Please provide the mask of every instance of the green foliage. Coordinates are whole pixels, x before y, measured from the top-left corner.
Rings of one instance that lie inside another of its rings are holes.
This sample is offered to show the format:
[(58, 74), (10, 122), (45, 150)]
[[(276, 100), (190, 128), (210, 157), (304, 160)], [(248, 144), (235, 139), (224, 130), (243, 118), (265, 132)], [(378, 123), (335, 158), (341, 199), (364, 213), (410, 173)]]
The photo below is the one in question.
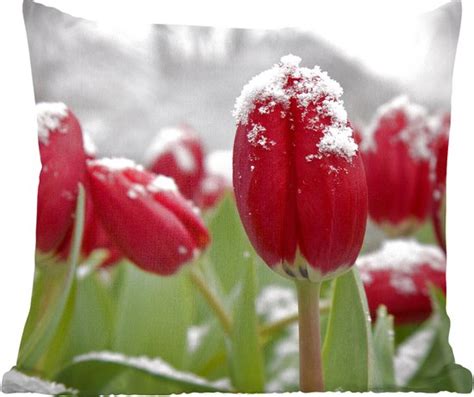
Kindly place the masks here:
[[(92, 263), (97, 252), (84, 261), (91, 266), (88, 273), (79, 257), (81, 237), (83, 227), (84, 195), (81, 189), (77, 206), (73, 248), (68, 263), (60, 263), (54, 258), (38, 254), (31, 309), (24, 333), (17, 368), (28, 373), (65, 384), (85, 395), (108, 394), (164, 394), (197, 391), (227, 391), (227, 386), (237, 392), (298, 391), (297, 319), (292, 318), (275, 328), (270, 327), (264, 314), (256, 312), (256, 303), (263, 288), (276, 285), (294, 290), (293, 283), (270, 270), (256, 255), (243, 229), (232, 196), (227, 196), (207, 218), (213, 244), (199, 259), (183, 268), (178, 275), (163, 277), (144, 272), (126, 260), (109, 269), (95, 269)], [(364, 289), (354, 268), (331, 282), (322, 283), (321, 300), (326, 306), (321, 312), (321, 328), (325, 382), (328, 390), (374, 391), (399, 390), (435, 391), (448, 390), (467, 392), (472, 389), (472, 379), (468, 370), (456, 365), (448, 342), (449, 320), (446, 314), (444, 296), (438, 291), (432, 291), (434, 313), (425, 323), (406, 326), (394, 325), (393, 317), (379, 307), (376, 324), (370, 323)], [(226, 329), (190, 276), (191, 268), (198, 269), (204, 278), (205, 285), (231, 319), (230, 330)], [(399, 369), (403, 353), (421, 336), (430, 336), (416, 358), (411, 357), (411, 372), (403, 377)], [(104, 356), (77, 357), (93, 351), (112, 351)], [(419, 234), (432, 241), (429, 224)], [(271, 333), (263, 334), (263, 329), (271, 329)]]
[(323, 349), (324, 380), (327, 390), (362, 391), (368, 391), (371, 387), (373, 379), (371, 377), (374, 363), (372, 339), (369, 314), (364, 290), (356, 270), (352, 269), (339, 277), (334, 281), (330, 314)]

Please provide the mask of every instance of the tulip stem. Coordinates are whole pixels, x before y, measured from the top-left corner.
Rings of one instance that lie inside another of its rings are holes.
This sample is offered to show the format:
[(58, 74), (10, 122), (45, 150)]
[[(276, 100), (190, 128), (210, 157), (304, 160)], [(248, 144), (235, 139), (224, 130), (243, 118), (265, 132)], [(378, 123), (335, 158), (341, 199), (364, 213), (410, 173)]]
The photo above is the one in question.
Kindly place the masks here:
[(300, 367), (300, 389), (304, 392), (320, 392), (324, 391), (323, 371), (321, 353), (320, 318), (319, 308), (320, 288), (320, 283), (315, 283), (307, 281), (296, 281), (298, 300), (299, 322), (299, 345)]
[(212, 310), (213, 310), (222, 326), (225, 333), (229, 335), (231, 331), (232, 327), (232, 322), (231, 318), (222, 304), (216, 293), (209, 287), (209, 283), (205, 279), (200, 269), (195, 266), (191, 266), (190, 274), (190, 278), (192, 282), (202, 295)]

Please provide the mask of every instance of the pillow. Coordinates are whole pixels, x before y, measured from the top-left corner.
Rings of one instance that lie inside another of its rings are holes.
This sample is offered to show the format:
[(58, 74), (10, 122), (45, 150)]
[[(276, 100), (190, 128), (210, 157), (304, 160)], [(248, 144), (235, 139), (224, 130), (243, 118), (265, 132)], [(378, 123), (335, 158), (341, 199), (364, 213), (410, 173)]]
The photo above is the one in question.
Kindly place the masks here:
[(16, 365), (3, 378), (2, 391), (54, 394), (166, 394), (192, 392), (387, 391), (472, 391), (472, 373), (456, 363), (448, 339), (450, 321), (446, 312), (446, 248), (444, 227), (447, 155), (449, 139), (451, 80), (461, 14), (460, 2), (452, 2), (407, 21), (401, 13), (380, 27), (380, 42), (361, 43), (323, 27), (264, 30), (170, 25), (114, 25), (77, 18), (47, 6), (25, 0), (24, 9), (35, 91), (39, 149), (42, 165), (38, 192), (35, 272), (33, 294)]

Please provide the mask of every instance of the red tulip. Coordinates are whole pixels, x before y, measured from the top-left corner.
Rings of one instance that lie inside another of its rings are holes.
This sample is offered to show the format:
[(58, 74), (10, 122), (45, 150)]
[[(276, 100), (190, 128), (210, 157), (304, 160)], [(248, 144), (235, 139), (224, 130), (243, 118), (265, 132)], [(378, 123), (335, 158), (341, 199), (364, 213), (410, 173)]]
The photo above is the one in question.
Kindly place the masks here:
[(197, 135), (190, 127), (182, 125), (178, 127), (171, 127), (160, 130), (151, 145), (146, 155), (146, 160), (147, 168), (157, 174), (168, 176), (174, 179), (181, 193), (187, 198), (194, 199), (199, 190), (199, 185), (204, 175), (203, 152), (202, 145)]
[(433, 144), (433, 149), (436, 159), (435, 173), (436, 184), (435, 199), (439, 198), (443, 195), (446, 184), (447, 164), (450, 123), (450, 113), (444, 113), (446, 114), (432, 116), (430, 120), (431, 122), (431, 128), (436, 137)]
[(94, 208), (101, 220), (103, 226), (113, 243), (131, 260), (138, 266), (147, 271), (165, 275), (173, 274), (185, 263), (193, 259), (197, 251), (206, 247), (209, 242), (209, 234), (201, 219), (195, 212), (191, 204), (179, 194), (172, 179), (164, 176), (158, 176), (125, 159), (101, 159), (88, 162), (88, 171), (91, 190), (94, 202)]
[(428, 124), (426, 111), (423, 107), (409, 102), (406, 97), (398, 97), (391, 102), (379, 108), (374, 120), (364, 134), (361, 146), (365, 167), (367, 179), (369, 203), (369, 214), (373, 221), (382, 226), (387, 226), (401, 234), (406, 233), (414, 228), (418, 224), (424, 222), (431, 213), (433, 202), (433, 156), (432, 146), (434, 135)]
[(380, 250), (358, 258), (357, 263), (366, 292), (371, 315), (374, 319), (379, 305), (385, 305), (389, 313), (393, 314), (397, 323), (417, 322), (426, 319), (432, 311), (428, 288), (430, 284), (446, 292), (445, 267), (445, 257), (442, 251), (437, 247), (428, 245), (422, 245), (413, 240), (394, 240), (386, 241)]
[(72, 224), (78, 191), (78, 185), (83, 182), (85, 175), (85, 158), (81, 128), (78, 121), (71, 111), (63, 103), (39, 103), (36, 108), (37, 112), (39, 145), (42, 167), (40, 178), (38, 193), (37, 222), (37, 246), (40, 251), (47, 252), (57, 249), (65, 238)]
[(234, 146), (233, 169), (233, 181), (239, 213), (248, 236), (257, 252), (272, 269), (288, 276), (316, 281), (333, 276), (349, 268), (355, 261), (363, 241), (367, 215), (367, 190), (363, 166), (341, 98), (342, 90), (338, 83), (330, 78), (316, 66), (312, 69), (299, 67), (300, 58), (289, 55), (281, 59), (281, 63), (253, 78), (244, 88), (236, 103), (234, 114), (238, 123)]

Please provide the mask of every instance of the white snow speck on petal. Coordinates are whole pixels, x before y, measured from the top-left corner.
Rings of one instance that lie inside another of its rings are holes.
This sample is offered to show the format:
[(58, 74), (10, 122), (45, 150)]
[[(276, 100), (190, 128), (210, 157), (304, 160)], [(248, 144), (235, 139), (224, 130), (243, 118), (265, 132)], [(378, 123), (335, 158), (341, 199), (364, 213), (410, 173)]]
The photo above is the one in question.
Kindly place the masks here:
[(104, 158), (88, 160), (87, 163), (92, 166), (96, 165), (104, 167), (111, 171), (115, 172), (119, 172), (128, 169), (135, 169), (139, 171), (143, 171), (144, 169), (142, 165), (136, 164), (132, 159), (122, 158), (117, 157), (115, 158)]
[(194, 136), (190, 131), (177, 127), (166, 127), (158, 131), (158, 132), (151, 144), (144, 157), (144, 161), (148, 166), (152, 165), (155, 160), (162, 155), (168, 152), (172, 154), (179, 168), (184, 172), (191, 173), (195, 170), (197, 165), (193, 154), (184, 143), (186, 139), (193, 138)]
[(64, 103), (58, 102), (43, 102), (36, 104), (36, 110), (38, 130), (38, 136), (41, 143), (45, 145), (49, 144), (49, 134), (55, 131), (64, 132), (57, 128), (59, 128), (62, 120), (67, 116), (68, 112), (68, 108)]
[(153, 193), (159, 192), (162, 191), (166, 191), (177, 192), (178, 188), (173, 178), (168, 177), (163, 175), (157, 175), (150, 184), (147, 185), (147, 190)]
[(227, 379), (225, 379), (214, 381), (209, 381), (191, 373), (178, 370), (173, 367), (159, 357), (151, 358), (144, 356), (129, 356), (119, 353), (107, 351), (102, 351), (100, 352), (91, 352), (80, 356), (76, 356), (73, 360), (75, 363), (93, 360), (121, 364), (131, 366), (156, 375), (167, 376), (186, 382), (193, 383), (197, 385), (210, 387), (225, 390), (229, 390), (229, 384)]
[(2, 382), (2, 393), (35, 393), (49, 395), (70, 394), (75, 392), (75, 390), (68, 388), (62, 384), (57, 383), (44, 380), (39, 378), (26, 375), (15, 369), (13, 369), (4, 374)]
[[(343, 91), (338, 82), (330, 78), (328, 74), (315, 65), (312, 69), (299, 66), (301, 59), (293, 55), (288, 55), (281, 58), (280, 63), (254, 77), (243, 88), (241, 94), (236, 100), (233, 112), (237, 125), (247, 125), (252, 122), (249, 115), (258, 107), (259, 114), (269, 114), (278, 104), (283, 108), (282, 117), (286, 117), (287, 112), (292, 102), (303, 111), (303, 118), (307, 115), (306, 108), (311, 104), (315, 105), (322, 99), (322, 105), (316, 109), (316, 114), (307, 123), (314, 128), (324, 128), (323, 136), (319, 142), (315, 142), (315, 156), (322, 154), (332, 154), (344, 157), (348, 162), (356, 154), (358, 147), (353, 138), (352, 129), (348, 124), (347, 115), (341, 98)], [(254, 146), (260, 145), (267, 150), (271, 149), (272, 144), (262, 133), (265, 128), (258, 124), (252, 124), (248, 136), (248, 142)], [(328, 126), (321, 125), (320, 116), (329, 116), (332, 123)]]

